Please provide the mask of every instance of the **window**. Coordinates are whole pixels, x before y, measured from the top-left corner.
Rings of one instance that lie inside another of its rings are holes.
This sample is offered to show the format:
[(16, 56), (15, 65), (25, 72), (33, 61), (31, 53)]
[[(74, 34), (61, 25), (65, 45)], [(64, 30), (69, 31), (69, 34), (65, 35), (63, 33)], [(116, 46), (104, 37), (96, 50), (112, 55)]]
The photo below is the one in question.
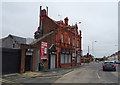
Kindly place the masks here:
[(13, 43), (12, 47), (15, 48), (15, 44)]
[(64, 64), (65, 60), (64, 58), (64, 54), (61, 54), (61, 64)]
[(71, 55), (63, 54), (61, 54), (61, 64), (64, 64), (71, 63)]
[(69, 63), (71, 63), (71, 55), (69, 55)]
[(65, 53), (65, 63), (68, 63), (68, 57)]
[(63, 34), (61, 34), (61, 41), (63, 44)]
[(68, 37), (68, 44), (70, 44), (70, 37)]

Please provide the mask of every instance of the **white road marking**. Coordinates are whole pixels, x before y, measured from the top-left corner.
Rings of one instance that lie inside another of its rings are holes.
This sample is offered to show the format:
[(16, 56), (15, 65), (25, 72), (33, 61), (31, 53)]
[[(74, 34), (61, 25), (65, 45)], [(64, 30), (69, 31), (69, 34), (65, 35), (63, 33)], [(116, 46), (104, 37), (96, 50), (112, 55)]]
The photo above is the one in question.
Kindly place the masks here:
[(100, 77), (98, 73), (97, 74), (97, 75), (100, 80)]

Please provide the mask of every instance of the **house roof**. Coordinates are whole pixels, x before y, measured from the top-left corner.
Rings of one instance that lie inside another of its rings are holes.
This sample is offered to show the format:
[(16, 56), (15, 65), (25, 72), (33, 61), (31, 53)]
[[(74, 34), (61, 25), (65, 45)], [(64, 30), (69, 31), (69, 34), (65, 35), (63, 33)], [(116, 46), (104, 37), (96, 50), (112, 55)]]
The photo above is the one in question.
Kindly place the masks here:
[(5, 39), (10, 38), (14, 40), (14, 42), (15, 42), (19, 44), (25, 44), (26, 42), (26, 38), (24, 38), (16, 36), (10, 34), (6, 37), (1, 39), (3, 40), (1, 41), (7, 40)]
[(36, 44), (38, 42), (48, 36), (52, 34), (53, 33), (55, 32), (53, 31), (52, 31), (48, 33), (39, 38), (30, 44), (32, 45)]

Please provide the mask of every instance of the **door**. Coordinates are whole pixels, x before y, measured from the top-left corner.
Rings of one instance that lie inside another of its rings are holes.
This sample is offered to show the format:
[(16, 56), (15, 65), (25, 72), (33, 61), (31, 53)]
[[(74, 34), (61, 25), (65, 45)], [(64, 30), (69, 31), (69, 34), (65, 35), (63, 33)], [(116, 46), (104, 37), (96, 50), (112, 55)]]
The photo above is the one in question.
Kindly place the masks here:
[(30, 71), (31, 65), (31, 57), (32, 56), (28, 55), (26, 57), (25, 67), (25, 71)]
[(50, 60), (50, 69), (55, 69), (56, 64), (55, 60), (56, 62), (56, 55), (51, 55)]
[(3, 49), (0, 49), (0, 53), (2, 53), (2, 56), (0, 56), (2, 60), (1, 59), (2, 63), (0, 64), (2, 69), (1, 71), (0, 69), (0, 73), (2, 71), (3, 76), (5, 74), (18, 73), (20, 72), (20, 68), (21, 58), (21, 50), (17, 49), (1, 48)]
[(77, 56), (77, 63), (80, 63), (80, 56)]

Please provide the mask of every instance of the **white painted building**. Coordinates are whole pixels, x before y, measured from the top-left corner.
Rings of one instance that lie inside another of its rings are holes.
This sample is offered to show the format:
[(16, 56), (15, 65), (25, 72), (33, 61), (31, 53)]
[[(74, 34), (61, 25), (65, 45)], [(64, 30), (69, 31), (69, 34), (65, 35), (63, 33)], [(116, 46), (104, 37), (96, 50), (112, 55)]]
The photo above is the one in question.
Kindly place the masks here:
[(118, 60), (118, 52), (115, 53), (108, 57), (108, 60)]

